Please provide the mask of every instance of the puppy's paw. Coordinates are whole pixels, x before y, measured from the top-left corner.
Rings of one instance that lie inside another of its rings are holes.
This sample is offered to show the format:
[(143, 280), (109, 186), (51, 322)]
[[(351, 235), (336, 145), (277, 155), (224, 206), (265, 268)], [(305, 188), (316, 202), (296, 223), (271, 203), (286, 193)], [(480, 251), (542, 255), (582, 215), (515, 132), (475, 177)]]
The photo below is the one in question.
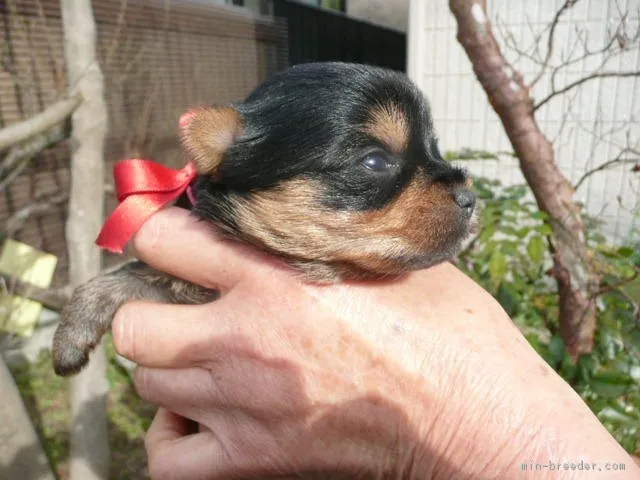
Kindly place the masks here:
[(68, 376), (79, 372), (88, 362), (90, 353), (100, 341), (103, 335), (109, 328), (116, 310), (119, 305), (119, 300), (113, 297), (113, 293), (105, 290), (99, 278), (77, 288), (74, 292), (70, 301), (61, 313), (60, 322), (54, 334), (52, 352), (54, 369), (56, 374), (62, 376)]
[(102, 337), (110, 328), (115, 313), (124, 303), (134, 300), (143, 300), (159, 302), (191, 304), (205, 303), (215, 300), (218, 296), (218, 292), (201, 287), (157, 271), (138, 260), (126, 264), (113, 271), (105, 273), (78, 287), (74, 292), (69, 303), (62, 311), (59, 325), (54, 335), (52, 352), (54, 370), (58, 375), (67, 376), (78, 372), (88, 363), (91, 350), (99, 343)]

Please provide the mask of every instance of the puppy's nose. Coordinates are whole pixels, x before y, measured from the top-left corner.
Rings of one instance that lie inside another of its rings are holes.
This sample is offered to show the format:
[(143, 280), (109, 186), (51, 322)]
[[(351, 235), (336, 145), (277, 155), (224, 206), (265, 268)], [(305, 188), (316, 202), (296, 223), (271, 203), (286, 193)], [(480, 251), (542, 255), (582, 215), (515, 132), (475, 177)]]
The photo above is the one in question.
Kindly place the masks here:
[(476, 197), (475, 193), (467, 189), (458, 189), (453, 194), (455, 203), (462, 209), (464, 210), (465, 214), (469, 215), (473, 212), (475, 205), (476, 201)]

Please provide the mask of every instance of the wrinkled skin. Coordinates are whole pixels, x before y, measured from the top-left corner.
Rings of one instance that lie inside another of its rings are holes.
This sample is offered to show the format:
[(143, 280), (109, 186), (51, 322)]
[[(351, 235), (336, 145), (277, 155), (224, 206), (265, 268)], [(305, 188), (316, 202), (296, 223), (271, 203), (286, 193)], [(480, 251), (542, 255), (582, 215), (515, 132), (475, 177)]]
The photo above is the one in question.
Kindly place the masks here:
[[(117, 350), (140, 365), (134, 378), (140, 395), (161, 407), (145, 440), (154, 479), (321, 478), (523, 479), (522, 462), (574, 461), (597, 462), (603, 470), (590, 472), (589, 478), (639, 479), (640, 471), (570, 387), (542, 361), (490, 295), (448, 263), (387, 283), (348, 283), (321, 287), (302, 284), (286, 267), (256, 251), (212, 236), (210, 230), (179, 210), (165, 210), (152, 218), (133, 241), (137, 256), (154, 267), (206, 287), (221, 289), (221, 299), (210, 304), (189, 306), (131, 303), (119, 309), (112, 329)], [(536, 478), (585, 478), (584, 471), (547, 472), (536, 471)], [(605, 462), (625, 462), (625, 472), (604, 471)], [(189, 231), (189, 243), (181, 242), (172, 232)]]

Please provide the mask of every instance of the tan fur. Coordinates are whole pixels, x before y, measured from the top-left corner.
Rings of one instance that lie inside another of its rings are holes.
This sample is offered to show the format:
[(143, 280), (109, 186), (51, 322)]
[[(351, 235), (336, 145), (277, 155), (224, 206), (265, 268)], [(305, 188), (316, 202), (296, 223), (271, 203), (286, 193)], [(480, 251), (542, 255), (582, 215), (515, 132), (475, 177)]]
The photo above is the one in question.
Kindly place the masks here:
[(204, 175), (214, 175), (224, 157), (226, 151), (243, 128), (243, 121), (239, 113), (231, 107), (210, 107), (195, 110), (191, 112), (181, 120), (182, 140), (185, 147), (194, 163), (199, 174)]
[[(358, 212), (334, 210), (322, 206), (319, 200), (321, 186), (313, 181), (298, 179), (285, 182), (277, 189), (256, 193), (250, 198), (238, 199), (236, 205), (236, 220), (241, 231), (252, 241), (273, 251), (280, 252), (312, 262), (303, 269), (317, 278), (333, 281), (336, 271), (358, 268), (368, 272), (401, 273), (407, 269), (398, 259), (416, 256), (442, 247), (456, 229), (454, 223), (458, 217), (449, 191), (438, 185), (428, 185), (422, 177), (417, 175), (395, 200), (382, 209), (372, 211)], [(333, 267), (320, 269), (320, 263), (332, 262)], [(304, 267), (304, 262), (296, 262), (298, 266)]]
[[(327, 194), (322, 181), (301, 177), (283, 181), (277, 186), (262, 190), (219, 192), (225, 208), (210, 219), (236, 239), (246, 241), (273, 253), (300, 270), (305, 280), (326, 283), (367, 278), (376, 279), (401, 274), (446, 260), (454, 255), (462, 237), (468, 233), (469, 223), (453, 200), (452, 191), (462, 186), (430, 182), (428, 173), (418, 168), (409, 182), (385, 207), (375, 210), (348, 211), (323, 206)], [(78, 287), (63, 313), (53, 341), (53, 357), (56, 373), (68, 376), (78, 371), (87, 363), (90, 352), (109, 328), (117, 309), (129, 300), (198, 304), (218, 299), (218, 293), (159, 272), (140, 262), (132, 262), (112, 272), (107, 272)], [(199, 174), (216, 183), (218, 170), (228, 150), (244, 129), (244, 119), (234, 108), (222, 106), (196, 109), (180, 117), (182, 141)], [(395, 156), (404, 157), (410, 140), (412, 124), (403, 109), (390, 99), (372, 105), (367, 119), (359, 125), (344, 125), (350, 135), (374, 137)]]
[(404, 112), (394, 105), (387, 105), (383, 106), (378, 106), (372, 110), (371, 120), (364, 130), (378, 139), (394, 153), (399, 153), (406, 149), (409, 140), (410, 132), (410, 126), (407, 118)]

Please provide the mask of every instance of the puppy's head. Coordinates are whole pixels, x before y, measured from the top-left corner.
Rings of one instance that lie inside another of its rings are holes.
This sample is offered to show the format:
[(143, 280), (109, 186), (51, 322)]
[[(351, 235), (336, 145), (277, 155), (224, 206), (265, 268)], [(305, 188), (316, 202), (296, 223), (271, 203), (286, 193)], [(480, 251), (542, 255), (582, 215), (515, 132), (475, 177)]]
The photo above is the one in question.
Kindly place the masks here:
[(378, 68), (342, 63), (318, 63), (294, 66), (269, 78), (240, 105), (197, 109), (181, 118), (183, 142), (198, 168), (199, 176), (194, 187), (196, 202), (193, 211), (198, 217), (212, 221), (230, 235), (275, 253), (304, 271), (310, 279), (320, 281), (387, 276), (427, 267), (446, 260), (456, 254), (468, 233), (475, 200), (464, 172), (445, 162), (439, 151), (427, 103), (419, 90), (402, 74)]

